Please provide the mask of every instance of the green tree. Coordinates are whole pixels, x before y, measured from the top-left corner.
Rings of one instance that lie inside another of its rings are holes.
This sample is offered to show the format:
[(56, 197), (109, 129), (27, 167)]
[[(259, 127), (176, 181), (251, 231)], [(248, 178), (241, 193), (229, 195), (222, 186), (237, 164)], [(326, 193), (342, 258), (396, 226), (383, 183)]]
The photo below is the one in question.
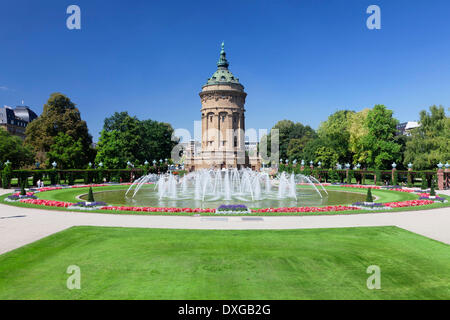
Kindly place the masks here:
[(443, 107), (431, 106), (428, 112), (424, 110), (420, 112), (420, 127), (412, 130), (410, 140), (406, 142), (406, 149), (404, 159), (404, 163), (405, 165), (410, 162), (414, 164), (414, 168), (418, 170), (431, 169), (436, 168), (436, 164), (440, 162), (444, 163), (450, 160), (450, 118), (446, 116), (445, 111)]
[(353, 156), (353, 165), (358, 163), (362, 164), (366, 164), (368, 154), (367, 150), (363, 150), (362, 141), (364, 137), (369, 133), (369, 131), (366, 125), (367, 116), (370, 110), (371, 109), (364, 109), (364, 110), (349, 115), (349, 142), (348, 144), (349, 150)]
[(88, 131), (86, 122), (81, 119), (80, 113), (73, 102), (66, 96), (60, 93), (53, 93), (44, 106), (43, 113), (36, 119), (27, 126), (25, 143), (31, 147), (36, 153), (37, 158), (41, 163), (45, 163), (47, 159), (47, 154), (55, 142), (55, 138), (61, 133), (65, 134), (73, 138), (74, 141), (80, 141), (84, 152), (84, 157), (81, 162), (85, 164), (92, 161), (96, 151), (91, 147), (92, 143), (92, 138)]
[(0, 129), (0, 163), (4, 163), (9, 160), (11, 164), (13, 169), (18, 169), (24, 166), (31, 165), (34, 160), (34, 154), (31, 149), (27, 146), (23, 144), (23, 141), (19, 137), (13, 136), (4, 130)]
[[(303, 149), (309, 141), (316, 138), (317, 136), (314, 130), (309, 126), (305, 126), (299, 122), (295, 123), (290, 120), (281, 120), (275, 124), (272, 130), (279, 130), (279, 158), (292, 160), (296, 159), (300, 160)], [(262, 138), (260, 148), (264, 151), (266, 147), (270, 157), (271, 153), (272, 132), (270, 133)]]
[(366, 202), (372, 203), (373, 202), (373, 198), (371, 190), (371, 188), (368, 188), (367, 194), (366, 197)]
[(136, 165), (149, 161), (170, 158), (172, 149), (178, 143), (171, 139), (174, 131), (170, 124), (149, 120), (141, 121), (135, 117), (131, 117), (126, 111), (120, 113), (116, 113), (111, 117), (105, 119), (104, 126), (98, 143), (96, 161), (98, 163), (102, 161), (107, 168), (124, 168), (128, 161)]
[(350, 129), (350, 121), (355, 111), (343, 110), (339, 110), (328, 117), (328, 119), (324, 122), (322, 122), (318, 130), (319, 137), (323, 142), (325, 144), (336, 153), (338, 161), (342, 163), (347, 162), (352, 162), (352, 157), (349, 151)]
[(392, 115), (394, 113), (383, 105), (376, 105), (373, 109), (368, 112), (366, 122), (368, 133), (362, 138), (362, 142), (361, 144), (364, 151), (367, 152), (367, 164), (378, 169), (383, 169), (391, 167), (392, 162), (399, 162), (401, 158), (401, 145), (396, 142), (395, 137), (397, 131), (396, 127), (398, 122)]
[(54, 161), (58, 164), (58, 168), (63, 169), (69, 169), (82, 168), (84, 165), (84, 161), (87, 157), (83, 148), (81, 139), (75, 141), (73, 137), (61, 132), (54, 138), (54, 142), (51, 146), (49, 151), (47, 154), (48, 167)]
[(95, 202), (93, 191), (91, 186), (89, 189), (88, 196), (88, 202)]

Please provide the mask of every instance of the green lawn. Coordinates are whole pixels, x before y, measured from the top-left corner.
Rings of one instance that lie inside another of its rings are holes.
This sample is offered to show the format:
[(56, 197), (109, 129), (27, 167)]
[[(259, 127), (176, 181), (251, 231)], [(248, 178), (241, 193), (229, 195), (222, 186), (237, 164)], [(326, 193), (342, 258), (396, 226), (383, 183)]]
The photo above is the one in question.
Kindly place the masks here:
[[(450, 246), (394, 227), (262, 231), (168, 230), (117, 228), (76, 227), (51, 236), (29, 245), (0, 256), (0, 299), (450, 299)], [(81, 269), (81, 290), (70, 290), (66, 288), (66, 281), (69, 276), (66, 272), (68, 265), (78, 265)], [(381, 269), (381, 290), (369, 290), (366, 286), (368, 275), (365, 270), (371, 265), (378, 265)]]

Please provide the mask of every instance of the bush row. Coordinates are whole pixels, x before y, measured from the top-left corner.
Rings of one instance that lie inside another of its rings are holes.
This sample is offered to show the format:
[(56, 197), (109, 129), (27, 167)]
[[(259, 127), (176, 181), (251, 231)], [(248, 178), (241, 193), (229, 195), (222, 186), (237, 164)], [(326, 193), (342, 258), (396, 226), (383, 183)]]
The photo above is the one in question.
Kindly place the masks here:
[[(93, 183), (114, 182), (120, 183), (133, 181), (144, 175), (154, 173), (164, 173), (168, 171), (168, 166), (164, 164), (160, 166), (150, 166), (141, 168), (125, 169), (104, 169), (100, 168), (94, 169), (64, 170), (51, 169), (49, 170), (12, 170), (10, 165), (4, 167), (4, 168), (0, 173), (0, 185), (5, 189), (10, 188), (12, 179), (18, 179), (18, 186), (29, 187), (29, 178), (32, 178), (32, 185), (36, 187), (38, 180), (50, 180), (50, 184), (53, 185), (64, 183), (70, 185), (74, 185), (76, 180), (83, 180), (83, 183), (88, 184)], [(184, 174), (186, 171), (176, 171), (177, 174)]]

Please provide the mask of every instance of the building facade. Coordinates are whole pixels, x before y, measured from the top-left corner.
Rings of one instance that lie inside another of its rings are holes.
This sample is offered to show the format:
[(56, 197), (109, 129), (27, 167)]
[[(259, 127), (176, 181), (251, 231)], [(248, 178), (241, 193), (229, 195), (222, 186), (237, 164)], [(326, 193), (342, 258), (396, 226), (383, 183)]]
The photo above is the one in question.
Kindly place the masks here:
[(407, 122), (401, 123), (397, 125), (397, 135), (402, 135), (411, 136), (411, 130), (416, 128), (420, 127), (420, 124), (417, 122), (413, 121), (409, 121)]
[(0, 108), (0, 128), (5, 130), (11, 134), (19, 137), (25, 139), (26, 134), (25, 133), (27, 125), (32, 121), (38, 117), (29, 107), (25, 106), (19, 106), (14, 109), (8, 106), (3, 106), (5, 107)]
[(245, 138), (245, 109), (244, 107), (247, 94), (244, 90), (244, 86), (239, 81), (229, 70), (229, 62), (227, 61), (223, 42), (222, 48), (217, 66), (217, 70), (202, 88), (200, 95), (202, 105), (201, 112), (202, 131), (201, 150), (195, 154), (186, 149), (185, 165), (191, 170), (205, 168), (232, 168), (251, 167), (259, 170), (260, 162), (257, 155), (250, 157), (246, 151)]

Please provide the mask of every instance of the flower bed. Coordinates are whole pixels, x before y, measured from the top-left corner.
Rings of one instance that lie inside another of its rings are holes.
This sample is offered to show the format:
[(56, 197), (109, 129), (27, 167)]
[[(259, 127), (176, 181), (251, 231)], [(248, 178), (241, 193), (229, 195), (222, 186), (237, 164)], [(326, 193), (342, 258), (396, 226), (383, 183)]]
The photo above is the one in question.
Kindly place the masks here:
[(251, 210), (254, 213), (259, 213), (278, 212), (276, 213), (285, 212), (334, 212), (338, 211), (357, 210), (358, 208), (351, 206), (342, 206), (337, 206), (315, 207), (286, 207), (274, 208), (270, 208)]
[(59, 207), (66, 208), (74, 204), (66, 202), (49, 200), (37, 199), (21, 199), (20, 202), (29, 204), (46, 206), (55, 207)]
[(103, 207), (107, 206), (108, 205), (104, 202), (90, 202), (82, 201), (84, 202), (79, 202), (68, 207), (69, 210), (73, 209), (78, 210), (97, 210)]
[(107, 206), (100, 208), (100, 210), (117, 211), (122, 211), (145, 212), (159, 212), (182, 213), (215, 213), (216, 209), (212, 209), (208, 208), (209, 209), (194, 208), (196, 209), (190, 208), (186, 208), (164, 207), (136, 207), (116, 206)]
[[(117, 206), (108, 206), (103, 203), (97, 203), (86, 205), (85, 202), (76, 204), (68, 202), (38, 199), (34, 196), (35, 192), (28, 192), (26, 196), (21, 196), (17, 193), (9, 196), (23, 203), (44, 206), (83, 210), (120, 211), (132, 212), (179, 213), (209, 213), (228, 214), (232, 213), (236, 214), (255, 213), (311, 213), (334, 212), (377, 209), (386, 209), (412, 207), (428, 205), (438, 202), (448, 202), (443, 198), (430, 199), (428, 193), (419, 193), (420, 199), (416, 200), (382, 203), (376, 203), (371, 206), (357, 205), (361, 203), (355, 203), (352, 205), (344, 205), (317, 207), (286, 207), (274, 208), (248, 209), (245, 205), (222, 206), (217, 209), (207, 208), (186, 208), (164, 207), (139, 207)], [(62, 189), (75, 188), (102, 187), (112, 186), (110, 184), (97, 184), (95, 185), (87, 185), (67, 186), (45, 187), (33, 190), (37, 193)], [(368, 189), (366, 188), (406, 192), (410, 193), (415, 191), (408, 189), (386, 189), (379, 186), (351, 185), (342, 185), (340, 187)], [(119, 184), (122, 185), (130, 185), (130, 183)]]
[(247, 206), (243, 205), (221, 205), (216, 209), (216, 213), (219, 214), (238, 214), (251, 213)]
[(376, 210), (391, 209), (391, 207), (387, 207), (382, 203), (377, 203), (361, 202), (352, 203), (354, 204), (352, 205), (355, 206), (361, 209), (368, 210)]
[(434, 201), (430, 200), (411, 200), (407, 201), (393, 202), (388, 203), (384, 203), (385, 206), (393, 208), (411, 207), (416, 206), (429, 205), (434, 203)]

